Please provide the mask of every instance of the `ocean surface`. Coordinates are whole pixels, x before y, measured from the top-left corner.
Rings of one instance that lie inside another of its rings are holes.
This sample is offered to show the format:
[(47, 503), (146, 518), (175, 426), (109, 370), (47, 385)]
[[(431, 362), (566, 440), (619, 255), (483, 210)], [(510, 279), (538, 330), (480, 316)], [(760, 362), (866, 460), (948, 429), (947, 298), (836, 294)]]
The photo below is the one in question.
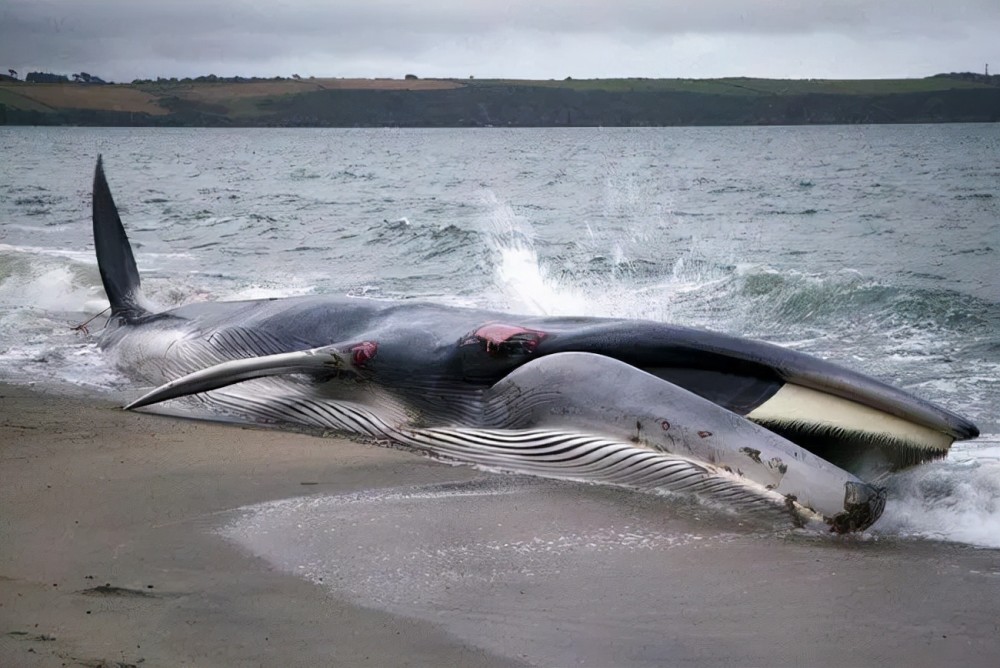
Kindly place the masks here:
[[(763, 128), (378, 130), (0, 128), (0, 379), (59, 392), (134, 399), (137, 390), (104, 361), (94, 342), (103, 318), (92, 321), (89, 335), (70, 329), (107, 306), (93, 254), (90, 224), (90, 187), (95, 157), (102, 152), (110, 183), (135, 248), (146, 294), (165, 308), (193, 301), (330, 293), (490, 307), (518, 313), (625, 316), (674, 322), (772, 341), (853, 367), (973, 418), (984, 434), (979, 440), (954, 446), (949, 458), (890, 477), (891, 500), (881, 521), (869, 532), (872, 539), (952, 541), (1000, 549), (1000, 125), (767, 127)], [(655, 536), (634, 528), (605, 536), (609, 546), (627, 538), (645, 549), (692, 537)], [(287, 503), (245, 521), (287, 525)], [(470, 492), (477, 498), (514, 491)]]

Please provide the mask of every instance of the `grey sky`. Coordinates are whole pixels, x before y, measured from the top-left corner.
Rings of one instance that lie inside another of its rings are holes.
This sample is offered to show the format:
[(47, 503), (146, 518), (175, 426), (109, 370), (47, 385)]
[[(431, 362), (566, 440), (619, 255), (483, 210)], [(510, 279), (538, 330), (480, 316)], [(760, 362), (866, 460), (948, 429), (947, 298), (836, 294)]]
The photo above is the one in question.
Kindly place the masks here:
[(376, 77), (400, 77), (410, 72), (426, 77), (590, 78), (623, 76), (676, 77), (735, 76), (845, 78), (918, 77), (945, 71), (981, 71), (987, 61), (1000, 73), (1000, 0), (492, 0), (383, 0), (355, 1), (285, 0), (223, 0), (215, 2), (188, 0), (0, 0), (0, 70), (71, 72), (84, 71), (117, 81), (155, 77), (217, 75)]

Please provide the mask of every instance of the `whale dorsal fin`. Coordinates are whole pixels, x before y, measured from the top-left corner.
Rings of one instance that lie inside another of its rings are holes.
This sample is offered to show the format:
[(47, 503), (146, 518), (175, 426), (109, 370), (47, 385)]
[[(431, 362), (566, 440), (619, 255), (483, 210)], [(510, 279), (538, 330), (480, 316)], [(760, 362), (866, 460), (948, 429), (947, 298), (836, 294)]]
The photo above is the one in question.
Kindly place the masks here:
[(96, 255), (102, 280), (113, 314), (131, 319), (146, 313), (140, 286), (140, 278), (129, 241), (121, 221), (103, 170), (102, 157), (98, 156), (93, 185), (93, 229)]

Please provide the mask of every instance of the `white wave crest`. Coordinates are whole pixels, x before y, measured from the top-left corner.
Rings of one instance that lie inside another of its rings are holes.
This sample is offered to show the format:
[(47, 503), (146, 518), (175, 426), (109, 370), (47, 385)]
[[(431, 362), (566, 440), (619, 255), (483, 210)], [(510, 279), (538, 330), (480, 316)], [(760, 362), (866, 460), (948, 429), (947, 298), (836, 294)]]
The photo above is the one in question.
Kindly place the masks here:
[(500, 201), (493, 192), (486, 192), (484, 199), (489, 211), (489, 216), (486, 222), (493, 253), (496, 259), (494, 280), (497, 290), (504, 299), (503, 307), (515, 311), (537, 315), (568, 315), (582, 312), (588, 305), (589, 300), (582, 294), (571, 287), (553, 278), (539, 260), (533, 239), (534, 235), (529, 223), (515, 214), (509, 204)]
[(106, 300), (101, 300), (101, 290), (95, 285), (89, 285), (82, 281), (79, 273), (70, 264), (52, 265), (44, 263), (32, 264), (24, 273), (16, 273), (8, 277), (0, 283), (0, 307), (30, 307), (50, 311), (73, 312), (88, 311), (94, 309), (98, 312), (107, 306)]
[(892, 496), (883, 517), (876, 526), (879, 533), (964, 543), (983, 547), (1000, 548), (1000, 434), (985, 435), (978, 441), (957, 446), (947, 460), (927, 464), (895, 475), (888, 482)]

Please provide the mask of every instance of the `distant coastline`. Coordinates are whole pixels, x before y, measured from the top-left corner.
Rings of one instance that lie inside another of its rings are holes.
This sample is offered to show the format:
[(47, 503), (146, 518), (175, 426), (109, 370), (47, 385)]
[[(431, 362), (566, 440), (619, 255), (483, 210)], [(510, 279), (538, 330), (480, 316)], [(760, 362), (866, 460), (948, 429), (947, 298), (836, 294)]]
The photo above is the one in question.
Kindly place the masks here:
[(156, 79), (122, 84), (87, 82), (28, 83), (4, 76), (0, 81), (0, 125), (165, 126), (202, 127), (514, 127), (763, 125), (974, 122), (1000, 122), (1000, 77), (957, 72), (918, 79), (855, 80), (693, 79), (648, 79), (534, 80), (420, 79), (410, 74), (405, 79), (239, 78)]

